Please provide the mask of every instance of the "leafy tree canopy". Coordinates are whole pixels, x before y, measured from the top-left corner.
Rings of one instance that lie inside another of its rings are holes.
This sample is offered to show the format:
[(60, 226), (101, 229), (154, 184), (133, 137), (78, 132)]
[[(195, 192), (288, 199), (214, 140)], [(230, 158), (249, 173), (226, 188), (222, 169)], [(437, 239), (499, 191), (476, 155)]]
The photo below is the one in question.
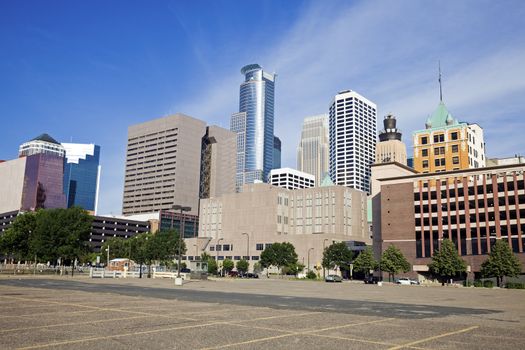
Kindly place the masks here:
[(334, 243), (327, 247), (323, 253), (323, 258), (322, 263), (323, 267), (330, 269), (334, 269), (336, 266), (343, 270), (347, 270), (353, 258), (353, 254), (344, 241), (338, 243)]
[(282, 270), (283, 267), (292, 265), (297, 263), (297, 259), (298, 257), (292, 244), (287, 242), (282, 243), (274, 243), (271, 245), (266, 247), (264, 251), (261, 253), (260, 260), (261, 266), (266, 267), (273, 266), (277, 267)]
[(400, 250), (394, 245), (390, 245), (383, 253), (381, 258), (380, 265), (381, 270), (388, 272), (393, 279), (397, 273), (404, 272), (408, 272), (410, 269), (410, 265)]
[(356, 258), (353, 263), (355, 270), (364, 272), (367, 276), (371, 270), (376, 270), (378, 266), (378, 262), (375, 259), (371, 247), (366, 247)]
[(482, 275), (486, 277), (496, 277), (498, 287), (505, 276), (510, 277), (515, 277), (519, 275), (522, 267), (520, 261), (513, 253), (510, 248), (508, 243), (502, 239), (496, 241), (495, 245), (491, 249), (488, 259), (482, 263), (481, 270)]
[(236, 268), (239, 273), (243, 274), (247, 272), (249, 267), (249, 262), (243, 258), (236, 263)]
[(440, 250), (435, 252), (432, 257), (432, 262), (428, 265), (431, 272), (441, 278), (443, 282), (465, 272), (467, 267), (466, 263), (459, 255), (455, 245), (450, 239), (444, 239), (441, 244)]
[(0, 253), (13, 257), (18, 260), (31, 259), (33, 254), (30, 248), (30, 241), (36, 225), (36, 213), (32, 212), (27, 212), (16, 217), (12, 225), (6, 231), (3, 235), (0, 235)]
[(234, 267), (234, 262), (230, 259), (225, 259), (223, 262), (223, 270), (227, 273), (229, 273)]

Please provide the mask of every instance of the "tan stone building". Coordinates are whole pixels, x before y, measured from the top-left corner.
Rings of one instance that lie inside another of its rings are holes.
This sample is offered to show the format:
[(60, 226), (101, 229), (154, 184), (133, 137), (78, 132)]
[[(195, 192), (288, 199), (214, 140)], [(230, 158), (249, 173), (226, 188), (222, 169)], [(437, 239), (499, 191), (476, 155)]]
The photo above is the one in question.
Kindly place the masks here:
[(406, 145), (402, 142), (401, 137), (402, 135), (400, 131), (396, 126), (396, 117), (390, 114), (383, 119), (384, 129), (380, 132), (379, 137), (380, 141), (376, 145), (375, 163), (383, 163), (396, 162), (405, 165), (407, 164), (407, 158)]
[(251, 184), (245, 186), (242, 193), (227, 194), (220, 197), (201, 200), (199, 223), (199, 239), (187, 243), (200, 254), (204, 251), (220, 260), (227, 258), (234, 260), (248, 258), (252, 267), (259, 259), (260, 254), (268, 244), (276, 242), (289, 242), (293, 244), (299, 257), (299, 261), (307, 265), (310, 261), (310, 268), (321, 264), (323, 248), (335, 241), (354, 241), (371, 244), (371, 239), (368, 233), (366, 211), (366, 193), (361, 191), (341, 186), (330, 186), (291, 190), (277, 187), (267, 184)]
[(192, 207), (190, 214), (198, 215), (199, 195), (220, 195), (234, 190), (235, 172), (235, 134), (225, 129), (214, 126), (207, 127), (205, 122), (183, 114), (175, 114), (129, 127), (123, 202), (123, 214), (127, 215), (157, 212), (171, 209), (174, 204)]

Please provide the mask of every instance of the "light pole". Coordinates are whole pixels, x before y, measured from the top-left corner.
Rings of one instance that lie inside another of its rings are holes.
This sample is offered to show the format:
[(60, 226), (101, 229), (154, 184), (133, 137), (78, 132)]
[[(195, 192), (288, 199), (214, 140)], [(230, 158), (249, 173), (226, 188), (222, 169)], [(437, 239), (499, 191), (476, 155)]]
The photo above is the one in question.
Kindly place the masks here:
[(109, 265), (110, 259), (109, 261), (110, 255), (110, 247), (108, 244), (108, 247), (106, 248), (107, 256), (107, 260), (106, 267), (109, 271)]
[(218, 251), (219, 253), (218, 247), (220, 246), (219, 244), (221, 240), (222, 242), (223, 238), (219, 238), (217, 241), (215, 249), (216, 253), (216, 256), (217, 270), (218, 273), (218, 266), (219, 268), (218, 259)]
[(308, 268), (308, 272), (310, 272), (310, 251), (314, 250), (313, 246), (311, 249), (310, 247), (307, 254)]
[[(323, 255), (325, 251), (325, 244), (328, 240), (326, 237), (323, 242)], [(323, 263), (323, 280), (325, 277), (325, 268)]]
[(181, 276), (180, 274), (181, 262), (181, 253), (183, 238), (184, 231), (184, 227), (183, 212), (186, 211), (190, 211), (191, 207), (184, 206), (178, 205), (174, 205), (172, 208), (175, 210), (180, 210), (179, 240), (178, 255), (177, 277), (178, 280), (179, 278), (179, 282), (182, 286), (182, 281), (180, 280)]

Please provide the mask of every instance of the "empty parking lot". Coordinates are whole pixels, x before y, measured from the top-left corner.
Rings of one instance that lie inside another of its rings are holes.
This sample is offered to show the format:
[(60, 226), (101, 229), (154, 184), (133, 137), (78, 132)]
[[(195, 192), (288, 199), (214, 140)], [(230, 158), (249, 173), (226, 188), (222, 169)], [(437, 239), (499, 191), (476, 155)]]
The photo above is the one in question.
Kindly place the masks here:
[(182, 288), (173, 286), (170, 280), (100, 280), (56, 278), (0, 278), (0, 349), (130, 349), (432, 349), (472, 349), (489, 348), (512, 349), (523, 348), (525, 341), (524, 321), (525, 291), (405, 286), (371, 286), (353, 283), (331, 284), (312, 282), (260, 280), (209, 281), (189, 283)]

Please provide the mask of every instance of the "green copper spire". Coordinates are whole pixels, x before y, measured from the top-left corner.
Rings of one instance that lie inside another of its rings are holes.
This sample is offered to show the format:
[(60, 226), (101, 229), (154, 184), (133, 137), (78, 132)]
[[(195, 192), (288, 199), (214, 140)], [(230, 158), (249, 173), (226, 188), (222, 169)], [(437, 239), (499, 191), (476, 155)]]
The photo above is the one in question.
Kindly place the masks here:
[(324, 177), (324, 178), (321, 183), (321, 187), (333, 186), (335, 185), (331, 179), (328, 174)]
[(441, 101), (438, 106), (434, 113), (430, 116), (426, 123), (426, 129), (433, 128), (444, 127), (459, 124), (457, 120), (453, 118), (447, 109), (444, 103)]

